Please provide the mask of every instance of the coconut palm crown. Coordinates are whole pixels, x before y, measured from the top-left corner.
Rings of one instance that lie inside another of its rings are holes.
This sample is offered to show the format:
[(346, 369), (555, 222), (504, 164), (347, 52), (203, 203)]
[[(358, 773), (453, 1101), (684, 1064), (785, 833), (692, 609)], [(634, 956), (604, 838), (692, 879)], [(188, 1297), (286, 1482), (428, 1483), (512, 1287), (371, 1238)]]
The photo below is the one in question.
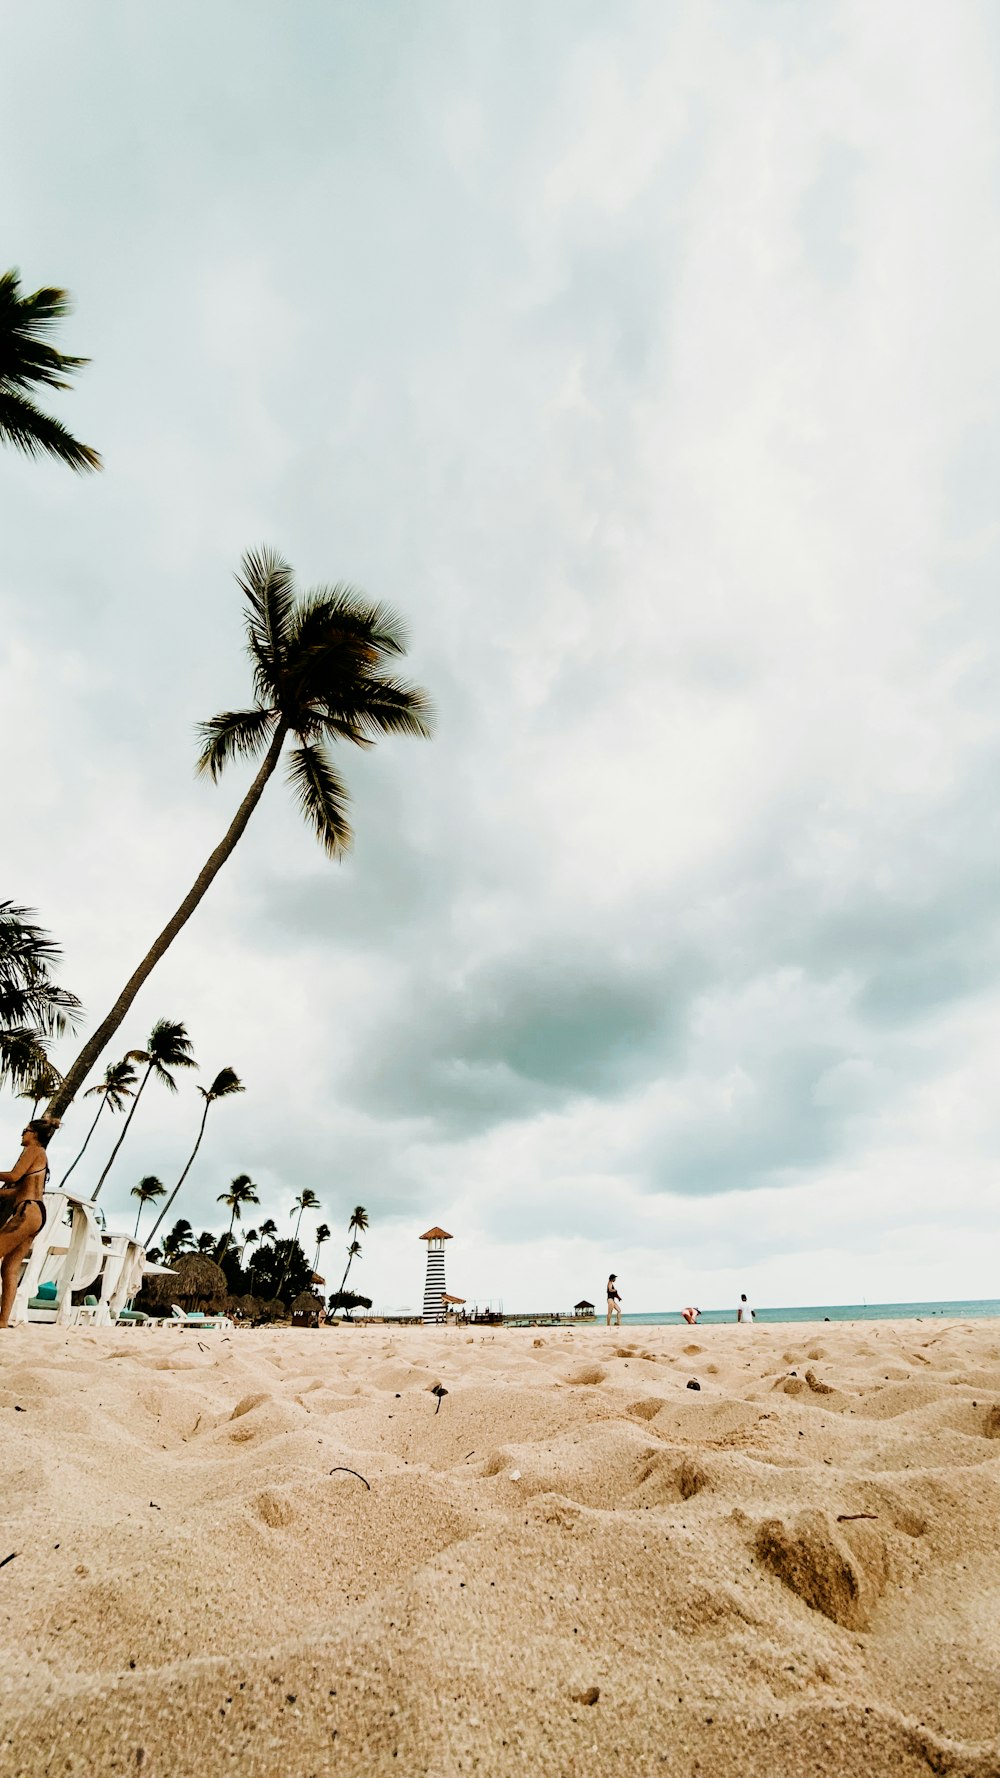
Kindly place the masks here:
[(22, 294), (17, 270), (9, 270), (0, 275), (0, 439), (31, 456), (49, 454), (78, 472), (101, 469), (99, 453), (75, 439), (59, 421), (39, 410), (30, 395), (38, 386), (58, 390), (70, 390), (69, 375), (83, 367), (89, 360), (61, 353), (46, 336), (70, 311), (70, 300), (65, 290), (49, 287)]
[(329, 856), (338, 858), (351, 843), (347, 790), (329, 758), (328, 744), (343, 741), (365, 748), (386, 734), (429, 735), (432, 711), (425, 692), (394, 677), (385, 664), (405, 653), (406, 639), (401, 621), (388, 607), (371, 601), (346, 584), (318, 588), (302, 596), (296, 595), (291, 567), (267, 548), (246, 555), (237, 580), (243, 595), (247, 649), (252, 665), (254, 700), (247, 708), (221, 713), (201, 725), (202, 748), (197, 770), (216, 781), (233, 760), (260, 760), (258, 770), (226, 832), (179, 907), (130, 978), (111, 1011), (84, 1046), (48, 1108), (50, 1118), (62, 1115), (121, 1022), (146, 979), (199, 903), (238, 842), (288, 742), (287, 779), (305, 818)]

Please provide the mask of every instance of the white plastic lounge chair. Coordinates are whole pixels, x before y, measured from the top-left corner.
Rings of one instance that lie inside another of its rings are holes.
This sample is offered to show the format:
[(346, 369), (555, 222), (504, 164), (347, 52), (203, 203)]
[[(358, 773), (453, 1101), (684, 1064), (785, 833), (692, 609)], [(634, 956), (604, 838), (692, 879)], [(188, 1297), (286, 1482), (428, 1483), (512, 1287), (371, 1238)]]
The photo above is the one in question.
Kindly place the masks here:
[(222, 1315), (206, 1315), (199, 1311), (185, 1312), (179, 1305), (171, 1304), (171, 1314), (175, 1322), (179, 1324), (205, 1329), (232, 1328), (233, 1322), (229, 1317)]

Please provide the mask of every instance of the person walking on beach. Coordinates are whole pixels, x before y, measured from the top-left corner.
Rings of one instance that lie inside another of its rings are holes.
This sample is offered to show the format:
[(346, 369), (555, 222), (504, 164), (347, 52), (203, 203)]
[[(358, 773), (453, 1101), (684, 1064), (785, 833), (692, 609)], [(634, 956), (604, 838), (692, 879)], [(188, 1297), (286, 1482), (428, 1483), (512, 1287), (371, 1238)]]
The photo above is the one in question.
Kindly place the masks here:
[(621, 1299), (617, 1290), (616, 1283), (617, 1275), (612, 1273), (609, 1277), (607, 1287), (607, 1326), (612, 1325), (612, 1317), (614, 1313), (616, 1320), (616, 1326), (621, 1324)]
[(737, 1312), (737, 1319), (738, 1323), (745, 1322), (752, 1322), (754, 1319), (754, 1313), (748, 1302), (745, 1292), (741, 1297)]
[(23, 1263), (30, 1254), (34, 1240), (45, 1226), (46, 1212), (42, 1199), (48, 1172), (47, 1154), (39, 1138), (50, 1129), (40, 1119), (27, 1124), (22, 1133), (22, 1151), (13, 1169), (8, 1172), (0, 1171), (0, 1328), (8, 1327)]

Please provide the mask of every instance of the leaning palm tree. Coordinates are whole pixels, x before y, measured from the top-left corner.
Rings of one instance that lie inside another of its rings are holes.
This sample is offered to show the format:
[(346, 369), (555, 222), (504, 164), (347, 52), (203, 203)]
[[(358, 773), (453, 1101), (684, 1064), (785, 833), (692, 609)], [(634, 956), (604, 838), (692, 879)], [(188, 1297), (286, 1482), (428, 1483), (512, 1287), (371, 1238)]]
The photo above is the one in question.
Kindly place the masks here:
[(126, 1058), (120, 1062), (106, 1067), (103, 1081), (88, 1089), (84, 1096), (99, 1096), (98, 1110), (80, 1150), (58, 1184), (62, 1187), (83, 1155), (104, 1109), (107, 1105), (113, 1113), (120, 1113), (124, 1108), (126, 1100), (132, 1096), (138, 1076), (131, 1061)]
[(37, 387), (70, 390), (69, 375), (86, 365), (87, 359), (61, 353), (46, 336), (71, 310), (67, 292), (57, 288), (42, 288), (31, 294), (21, 294), (18, 271), (10, 270), (0, 275), (0, 439), (33, 457), (46, 452), (78, 471), (101, 469), (99, 453), (75, 439), (62, 424), (37, 408), (31, 398)]
[(316, 1249), (313, 1270), (318, 1272), (321, 1248), (331, 1237), (331, 1229), (324, 1223), (320, 1224), (316, 1231)]
[(147, 1203), (151, 1203), (166, 1194), (166, 1188), (159, 1179), (154, 1176), (150, 1175), (142, 1178), (137, 1185), (131, 1189), (131, 1195), (138, 1200), (139, 1206), (134, 1234), (134, 1238), (138, 1239), (138, 1231), (142, 1213)]
[(347, 1249), (348, 1261), (339, 1290), (344, 1291), (347, 1277), (354, 1259), (360, 1255), (361, 1251), (360, 1243), (354, 1237), (367, 1231), (369, 1224), (369, 1219), (366, 1209), (358, 1204), (354, 1209), (348, 1223), (348, 1233), (351, 1238)]
[(129, 979), (113, 1007), (84, 1046), (49, 1106), (49, 1117), (61, 1116), (121, 1023), (148, 976), (192, 914), (241, 837), (290, 738), (287, 777), (305, 818), (329, 856), (340, 857), (351, 841), (346, 788), (328, 757), (325, 743), (343, 741), (365, 748), (385, 734), (427, 735), (430, 731), (430, 706), (425, 693), (391, 676), (384, 662), (406, 652), (402, 624), (392, 612), (345, 585), (321, 588), (297, 598), (289, 565), (268, 549), (246, 555), (238, 581), (244, 596), (248, 653), (252, 659), (255, 702), (248, 708), (219, 714), (200, 726), (203, 746), (197, 769), (216, 781), (233, 760), (260, 759), (261, 763), (223, 839), (210, 856), (185, 898)]
[(49, 1099), (61, 1083), (62, 1075), (46, 1057), (40, 1063), (34, 1074), (19, 1091), (16, 1096), (32, 1101), (32, 1119), (36, 1118), (38, 1106), (43, 1099)]
[(50, 971), (60, 958), (59, 947), (46, 931), (35, 923), (32, 910), (7, 900), (0, 902), (0, 1085), (10, 1083), (16, 1090), (24, 1087), (48, 1064), (47, 1047), (49, 1039), (63, 1035), (79, 1018), (80, 1004), (76, 996), (56, 986)]
[(145, 1048), (127, 1051), (125, 1060), (147, 1064), (123, 1127), (94, 1191), (92, 1198), (96, 1201), (130, 1126), (146, 1084), (153, 1075), (173, 1094), (179, 1089), (170, 1069), (199, 1067), (192, 1054), (192, 1045), (183, 1022), (160, 1019), (154, 1024)]
[(241, 1174), (233, 1179), (228, 1192), (219, 1195), (217, 1200), (231, 1210), (231, 1219), (229, 1228), (219, 1245), (217, 1260), (221, 1261), (229, 1246), (236, 1220), (242, 1220), (242, 1210), (244, 1206), (256, 1205), (260, 1202), (256, 1187), (247, 1174)]
[(152, 1237), (169, 1211), (197, 1155), (204, 1132), (210, 1106), (218, 1100), (245, 1091), (242, 1082), (231, 1067), (223, 1067), (216, 1076), (208, 1089), (196, 1087), (204, 1101), (203, 1111), (195, 1144), (179, 1178), (150, 1233)]

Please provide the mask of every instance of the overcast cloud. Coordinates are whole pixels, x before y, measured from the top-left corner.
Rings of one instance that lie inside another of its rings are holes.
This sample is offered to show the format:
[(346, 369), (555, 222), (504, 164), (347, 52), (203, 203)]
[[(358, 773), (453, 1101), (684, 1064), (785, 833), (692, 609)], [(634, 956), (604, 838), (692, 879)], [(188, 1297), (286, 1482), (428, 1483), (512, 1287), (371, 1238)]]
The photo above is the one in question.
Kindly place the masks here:
[[(59, 414), (106, 458), (102, 477), (0, 457), (4, 882), (63, 942), (65, 980), (99, 1017), (224, 830), (246, 776), (195, 782), (193, 723), (248, 694), (234, 570), (244, 549), (269, 541), (307, 584), (346, 577), (402, 610), (412, 633), (411, 673), (435, 695), (438, 735), (341, 761), (354, 793), (355, 853), (331, 867), (274, 782), (234, 858), (137, 1003), (115, 1055), (163, 1015), (186, 1020), (206, 1078), (231, 1063), (248, 1091), (216, 1111), (180, 1210), (203, 1227), (232, 1175), (247, 1170), (283, 1227), (295, 1193), (311, 1185), (338, 1235), (359, 1200), (373, 1222), (358, 1279), (382, 1307), (420, 1300), (424, 1227), (450, 1228), (449, 1287), (525, 1308), (595, 1296), (613, 1264), (629, 1309), (725, 1304), (744, 1288), (760, 1303), (994, 1295), (997, 1289), (1000, 683), (998, 35), (990, 5), (585, 4), (267, 4), (246, 0), (158, 8), (44, 1), (5, 13), (4, 255), (28, 285), (65, 283), (77, 305), (60, 343), (93, 359)], [(109, 1218), (124, 1219), (139, 1175), (177, 1176), (201, 1107), (188, 1082), (175, 1102), (150, 1090), (106, 1190)], [(64, 1128), (70, 1154), (89, 1114), (78, 1105)], [(8, 1150), (23, 1109), (6, 1100)]]

